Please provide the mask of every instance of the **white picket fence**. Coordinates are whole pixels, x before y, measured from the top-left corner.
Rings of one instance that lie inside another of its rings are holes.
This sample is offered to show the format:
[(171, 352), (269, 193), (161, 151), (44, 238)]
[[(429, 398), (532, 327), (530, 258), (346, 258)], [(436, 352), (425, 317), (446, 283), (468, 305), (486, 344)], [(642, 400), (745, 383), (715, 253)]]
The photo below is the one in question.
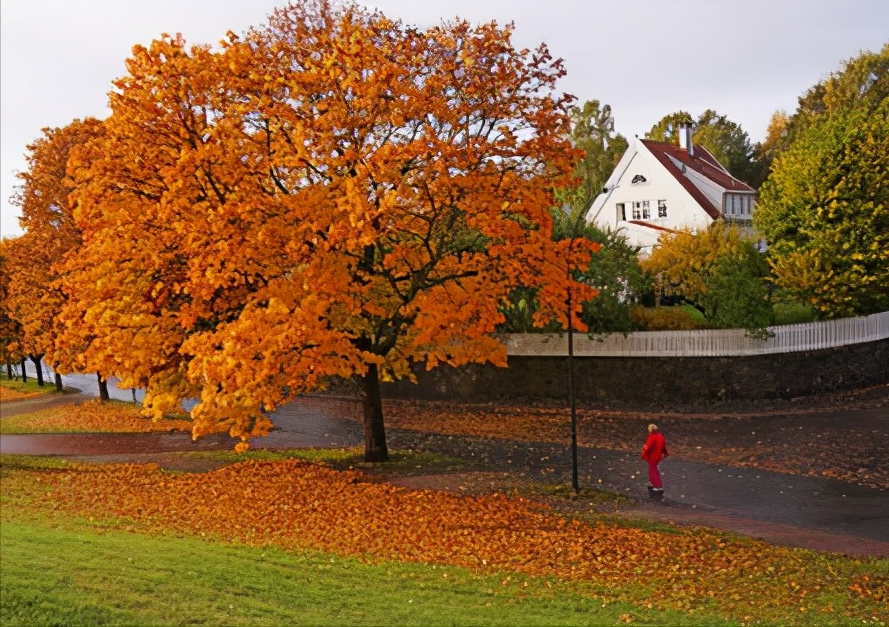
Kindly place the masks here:
[[(771, 327), (771, 336), (766, 339), (753, 338), (744, 330), (714, 330), (637, 332), (625, 335), (619, 333), (591, 337), (584, 333), (574, 333), (574, 355), (581, 357), (701, 357), (758, 355), (808, 351), (832, 348), (881, 340), (889, 338), (889, 311), (868, 316)], [(501, 337), (510, 356), (566, 356), (568, 352), (567, 333), (557, 334), (506, 334)]]

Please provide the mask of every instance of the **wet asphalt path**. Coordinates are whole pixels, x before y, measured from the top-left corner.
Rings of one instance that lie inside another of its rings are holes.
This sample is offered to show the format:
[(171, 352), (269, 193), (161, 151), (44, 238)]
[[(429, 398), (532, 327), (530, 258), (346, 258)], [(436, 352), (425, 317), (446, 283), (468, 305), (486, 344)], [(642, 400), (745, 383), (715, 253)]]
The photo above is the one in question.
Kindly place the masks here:
[[(671, 457), (660, 464), (666, 492), (662, 503), (655, 503), (648, 498), (647, 465), (635, 455), (617, 451), (581, 447), (578, 451), (578, 476), (581, 486), (599, 487), (637, 500), (648, 513), (664, 519), (710, 524), (743, 532), (757, 529), (759, 536), (794, 535), (793, 529), (806, 529), (814, 539), (810, 546), (856, 554), (889, 556), (889, 492), (825, 478), (806, 477), (756, 469), (707, 464)], [(509, 442), (393, 431), (390, 438), (393, 446), (409, 444), (414, 447), (472, 460), (488, 470), (508, 470), (550, 483), (570, 483), (572, 472), (571, 447), (546, 443)], [(805, 545), (791, 540), (790, 544)]]

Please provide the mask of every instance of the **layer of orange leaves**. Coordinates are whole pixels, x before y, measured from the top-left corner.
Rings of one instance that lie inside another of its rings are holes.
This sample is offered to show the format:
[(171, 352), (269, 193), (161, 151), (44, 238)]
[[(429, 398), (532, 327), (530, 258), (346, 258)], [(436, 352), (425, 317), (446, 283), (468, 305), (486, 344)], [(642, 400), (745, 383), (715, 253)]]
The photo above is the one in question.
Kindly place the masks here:
[(642, 583), (653, 587), (652, 603), (662, 607), (691, 608), (716, 599), (726, 611), (736, 610), (739, 616), (770, 605), (808, 607), (820, 592), (848, 591), (848, 581), (823, 571), (811, 552), (772, 547), (756, 541), (735, 541), (703, 528), (668, 534), (569, 520), (538, 502), (500, 495), (468, 496), (428, 490), (415, 491), (366, 480), (359, 470), (341, 471), (296, 460), (248, 461), (199, 474), (168, 474), (152, 464), (73, 465), (61, 471), (6, 473), (1, 481), (4, 495), (27, 490), (33, 493), (32, 507), (114, 522), (124, 529), (154, 532), (191, 534), (260, 545), (272, 544), (285, 548), (309, 547), (372, 560), (382, 559), (455, 565), (490, 572), (514, 572), (596, 583), (605, 597), (621, 598), (611, 587)]
[(39, 396), (42, 392), (24, 392), (12, 389), (5, 386), (0, 386), (0, 403), (12, 401), (22, 400)]
[(156, 422), (139, 414), (141, 406), (121, 403), (104, 403), (98, 400), (91, 400), (78, 405), (65, 405), (24, 416), (11, 417), (7, 420), (19, 422), (19, 426), (26, 426), (34, 431), (101, 432), (140, 433), (180, 431), (191, 431), (191, 421), (183, 419), (164, 419)]

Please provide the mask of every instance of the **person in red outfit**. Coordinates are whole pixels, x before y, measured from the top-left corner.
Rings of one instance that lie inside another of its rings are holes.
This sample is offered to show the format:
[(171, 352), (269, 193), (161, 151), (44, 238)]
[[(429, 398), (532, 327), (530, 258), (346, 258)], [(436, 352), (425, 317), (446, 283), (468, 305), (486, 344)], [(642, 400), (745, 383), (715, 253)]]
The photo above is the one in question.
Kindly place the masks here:
[(648, 474), (651, 485), (649, 489), (656, 493), (663, 493), (663, 487), (662, 480), (658, 466), (662, 459), (668, 457), (669, 454), (664, 437), (659, 430), (658, 426), (652, 423), (648, 427), (648, 437), (646, 442), (642, 448), (641, 457), (648, 462)]

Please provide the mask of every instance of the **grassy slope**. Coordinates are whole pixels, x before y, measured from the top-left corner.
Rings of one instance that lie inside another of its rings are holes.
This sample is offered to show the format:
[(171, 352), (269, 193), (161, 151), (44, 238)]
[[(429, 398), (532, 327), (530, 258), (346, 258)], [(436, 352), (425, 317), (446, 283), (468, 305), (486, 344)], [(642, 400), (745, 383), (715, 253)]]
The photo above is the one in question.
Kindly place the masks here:
[[(789, 582), (775, 575), (773, 588), (757, 586), (760, 602), (770, 605), (769, 611), (754, 615), (731, 610), (734, 591), (745, 590), (744, 581), (716, 590), (714, 598), (677, 607), (648, 607), (651, 592), (634, 579), (561, 581), (550, 576), (533, 577), (515, 572), (484, 573), (450, 565), (380, 561), (372, 564), (328, 552), (271, 546), (248, 546), (206, 534), (174, 536), (173, 506), (153, 530), (134, 533), (130, 521), (89, 516), (89, 521), (55, 507), (47, 511), (45, 495), (55, 474), (71, 466), (59, 459), (3, 456), (0, 471), (5, 485), (0, 497), (0, 559), (2, 594), (0, 625), (154, 625), (177, 624), (238, 625), (316, 624), (347, 625), (493, 625), (622, 624), (703, 625), (736, 624), (800, 625), (887, 624), (881, 600), (875, 596), (889, 578), (889, 560), (857, 560), (796, 550), (793, 558), (814, 562), (801, 582), (811, 587), (818, 572), (848, 582), (833, 591), (822, 590), (806, 602), (807, 608), (774, 604)], [(789, 553), (763, 546), (757, 560), (777, 566)], [(379, 514), (366, 511), (367, 525)], [(664, 538), (671, 546), (680, 540)]]
[(709, 625), (730, 624), (712, 615), (689, 615), (674, 611), (657, 611), (625, 603), (607, 603), (583, 593), (582, 586), (513, 575), (480, 575), (455, 567), (382, 562), (375, 565), (316, 551), (288, 552), (272, 547), (253, 547), (187, 538), (152, 537), (115, 531), (101, 532), (79, 526), (63, 529), (32, 523), (5, 521), (0, 529), (3, 577), (0, 622), (5, 625), (238, 625), (612, 625), (631, 620), (635, 624)]

